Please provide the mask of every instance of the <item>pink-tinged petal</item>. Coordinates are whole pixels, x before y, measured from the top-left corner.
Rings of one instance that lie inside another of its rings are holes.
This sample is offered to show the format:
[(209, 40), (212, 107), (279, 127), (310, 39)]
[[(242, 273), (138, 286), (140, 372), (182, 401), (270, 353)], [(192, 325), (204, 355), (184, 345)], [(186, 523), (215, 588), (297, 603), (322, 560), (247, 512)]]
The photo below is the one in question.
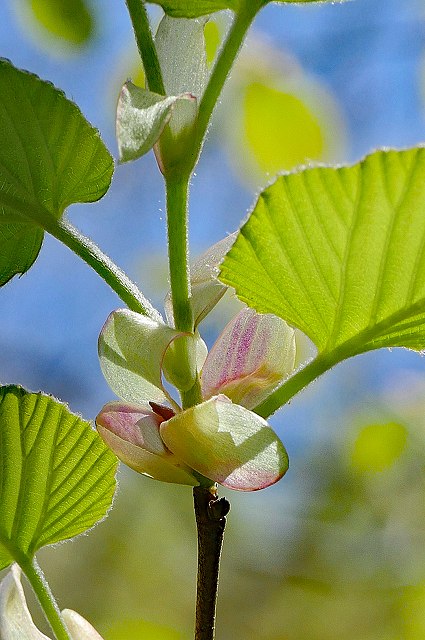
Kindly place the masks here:
[[(219, 266), (222, 261), (234, 242), (237, 234), (233, 233), (212, 246), (195, 261), (191, 268), (191, 300), (195, 322), (195, 327), (202, 321), (220, 300), (226, 291), (228, 287), (220, 282), (217, 278), (219, 271)], [(173, 325), (173, 312), (170, 292), (168, 293), (165, 300), (165, 311), (168, 322)]]
[(126, 309), (121, 309), (112, 313), (108, 318), (99, 337), (99, 355), (102, 371), (109, 385), (116, 395), (127, 402), (143, 405), (147, 405), (150, 400), (161, 403), (167, 399), (162, 387), (161, 368), (164, 355), (171, 342), (183, 334), (174, 330), (161, 322), (157, 322), (145, 316)]
[(227, 397), (220, 395), (189, 409), (162, 423), (160, 429), (161, 436), (165, 444), (175, 455), (189, 466), (208, 478), (229, 488), (242, 491), (252, 491), (261, 489), (273, 484), (283, 476), (288, 467), (288, 458), (283, 444), (264, 419), (241, 406), (233, 404)]
[(159, 427), (164, 418), (152, 411), (143, 409), (136, 405), (124, 404), (117, 402), (112, 402), (105, 405), (96, 418), (96, 425), (113, 433), (121, 439), (157, 455), (167, 455), (167, 450), (162, 441), (159, 432)]
[(192, 474), (192, 470), (182, 462), (166, 448), (160, 436), (159, 426), (162, 421), (162, 416), (133, 405), (125, 405), (117, 402), (106, 404), (96, 419), (96, 426), (99, 433), (106, 444), (122, 462), (136, 471), (161, 481), (195, 486), (199, 483)]
[(103, 640), (100, 635), (88, 621), (75, 611), (68, 609), (64, 609), (62, 612), (62, 616), (64, 620), (71, 638), (71, 640)]
[(275, 387), (293, 371), (295, 358), (295, 340), (294, 331), (282, 319), (270, 314), (262, 315), (249, 308), (244, 308), (227, 325), (209, 353), (202, 371), (202, 385), (203, 397), (207, 398), (222, 393), (228, 396), (234, 402), (248, 408), (253, 408), (268, 396)]

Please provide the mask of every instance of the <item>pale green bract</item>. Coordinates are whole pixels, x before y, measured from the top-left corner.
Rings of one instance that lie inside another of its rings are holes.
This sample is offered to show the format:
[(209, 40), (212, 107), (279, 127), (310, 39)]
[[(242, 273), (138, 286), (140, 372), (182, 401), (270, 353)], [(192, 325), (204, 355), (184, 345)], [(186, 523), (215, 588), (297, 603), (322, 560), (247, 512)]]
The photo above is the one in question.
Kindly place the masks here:
[[(221, 281), (234, 287), (239, 298), (261, 313), (274, 313), (302, 331), (316, 344), (322, 371), (353, 355), (382, 347), (405, 347), (419, 351), (425, 348), (425, 148), (401, 151), (377, 151), (353, 166), (337, 168), (315, 167), (283, 175), (262, 193), (253, 211), (221, 266)], [(279, 396), (275, 395), (275, 401), (260, 408), (261, 416), (277, 409)]]
[(186, 94), (179, 96), (161, 96), (135, 85), (128, 81), (124, 85), (121, 91), (117, 107), (116, 132), (119, 150), (120, 160), (125, 162), (137, 159), (148, 152), (158, 140), (165, 126), (169, 122), (174, 105), (180, 100), (194, 100), (190, 94)]
[(38, 548), (73, 537), (85, 531), (104, 518), (112, 503), (115, 487), (116, 458), (86, 421), (71, 413), (65, 405), (41, 393), (30, 393), (17, 386), (0, 387), (0, 569), (24, 558), (30, 562)]
[(54, 230), (67, 207), (72, 203), (96, 201), (104, 195), (109, 187), (113, 171), (113, 162), (97, 131), (85, 119), (78, 107), (50, 83), (43, 81), (35, 75), (15, 68), (9, 61), (0, 58), (0, 287), (15, 275), (25, 273), (35, 261), (41, 247), (45, 231)]

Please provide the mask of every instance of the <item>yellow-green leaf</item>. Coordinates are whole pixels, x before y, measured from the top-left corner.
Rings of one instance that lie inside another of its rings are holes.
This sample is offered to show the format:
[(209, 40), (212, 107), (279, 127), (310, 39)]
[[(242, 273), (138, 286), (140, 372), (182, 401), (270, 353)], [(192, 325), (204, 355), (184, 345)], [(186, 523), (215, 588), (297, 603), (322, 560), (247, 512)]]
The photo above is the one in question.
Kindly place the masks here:
[[(251, 215), (224, 261), (221, 272), (221, 281), (235, 288), (238, 296), (259, 312), (278, 315), (310, 337), (318, 349), (317, 368), (318, 373), (353, 355), (381, 347), (405, 347), (420, 351), (425, 347), (425, 148), (416, 148), (404, 151), (379, 151), (350, 167), (318, 167), (283, 175), (262, 193)], [(288, 396), (281, 388), (260, 408), (263, 416), (276, 409)], [(302, 380), (302, 372), (297, 375), (297, 382)], [(313, 363), (308, 371), (315, 373)]]
[(71, 413), (65, 405), (42, 393), (30, 393), (17, 386), (0, 387), (0, 570), (14, 561), (20, 562), (23, 557), (30, 560), (39, 548), (74, 536), (87, 530), (105, 516), (111, 505), (115, 487), (115, 476), (117, 460), (88, 422)]
[(92, 202), (101, 198), (109, 188), (113, 171), (113, 161), (98, 133), (85, 119), (78, 107), (50, 83), (42, 81), (37, 76), (15, 68), (9, 61), (0, 58), (0, 287), (15, 275), (25, 273), (35, 260), (41, 247), (45, 230), (55, 229), (66, 207), (75, 202)]

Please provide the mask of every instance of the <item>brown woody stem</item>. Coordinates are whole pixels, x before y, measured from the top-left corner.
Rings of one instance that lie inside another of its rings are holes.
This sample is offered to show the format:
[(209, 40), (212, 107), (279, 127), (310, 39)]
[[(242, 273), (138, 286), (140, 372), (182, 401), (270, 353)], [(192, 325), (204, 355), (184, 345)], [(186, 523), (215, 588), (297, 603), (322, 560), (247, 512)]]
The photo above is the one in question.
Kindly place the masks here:
[(198, 568), (197, 591), (195, 635), (195, 640), (213, 640), (215, 633), (215, 616), (218, 585), (219, 567), (224, 531), (226, 523), (226, 516), (230, 509), (230, 504), (226, 498), (218, 498), (217, 494), (214, 489), (198, 486), (193, 489), (195, 514), (198, 534)]

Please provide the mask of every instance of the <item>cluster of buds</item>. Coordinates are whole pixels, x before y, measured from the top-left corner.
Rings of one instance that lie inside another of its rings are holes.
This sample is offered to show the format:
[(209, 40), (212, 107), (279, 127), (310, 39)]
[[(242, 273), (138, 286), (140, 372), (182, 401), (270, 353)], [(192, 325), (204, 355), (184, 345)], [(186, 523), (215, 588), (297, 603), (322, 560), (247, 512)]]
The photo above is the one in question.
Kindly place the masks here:
[[(174, 328), (169, 298), (166, 302), (167, 323), (160, 317), (152, 319), (125, 309), (114, 311), (106, 321), (99, 338), (99, 353), (102, 370), (109, 385), (120, 400), (106, 404), (97, 417), (96, 426), (104, 441), (124, 463), (139, 472), (158, 480), (195, 486), (207, 480), (236, 490), (251, 491), (264, 488), (278, 481), (288, 468), (288, 458), (283, 444), (268, 423), (252, 410), (260, 403), (293, 371), (295, 355), (294, 331), (282, 320), (272, 315), (262, 315), (245, 307), (227, 325), (209, 353), (197, 331), (188, 335)], [(217, 265), (233, 240), (229, 237), (209, 250), (192, 269), (192, 300), (196, 326), (224, 294), (225, 288), (215, 278)], [(177, 385), (180, 391), (191, 387), (198, 379), (203, 402), (183, 410), (170, 395), (164, 385), (164, 378)], [(184, 341), (185, 351), (192, 366), (189, 374), (180, 357), (179, 341)]]

